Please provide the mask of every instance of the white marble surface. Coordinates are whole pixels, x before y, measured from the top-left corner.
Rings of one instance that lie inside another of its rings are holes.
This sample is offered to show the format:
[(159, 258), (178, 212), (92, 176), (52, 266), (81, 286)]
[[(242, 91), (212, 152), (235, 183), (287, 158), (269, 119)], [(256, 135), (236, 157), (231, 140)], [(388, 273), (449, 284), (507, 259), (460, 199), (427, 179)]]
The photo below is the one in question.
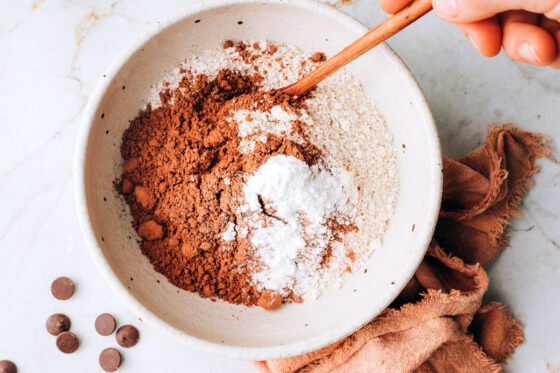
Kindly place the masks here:
[[(125, 361), (121, 372), (178, 371), (199, 372), (252, 371), (250, 363), (219, 358), (189, 349), (142, 325), (109, 290), (92, 264), (81, 238), (75, 215), (72, 188), (72, 158), (80, 117), (89, 94), (111, 59), (138, 35), (189, 4), (188, 0), (149, 1), (145, 0), (96, 1), (92, 0), (1, 0), (0, 5), (0, 232), (0, 359), (8, 358), (17, 362), (21, 372), (98, 372), (97, 355), (101, 349), (115, 344), (113, 338), (96, 336), (91, 323), (99, 312), (113, 312), (121, 322), (132, 322), (141, 327), (142, 339), (138, 346), (124, 352)], [(484, 140), (486, 123), (515, 122), (519, 127), (545, 133), (560, 145), (560, 71), (533, 68), (512, 63), (504, 56), (489, 60), (478, 56), (456, 29), (430, 15), (390, 42), (410, 67), (424, 90), (438, 123), (445, 153), (454, 156), (462, 155)], [(527, 342), (517, 350), (506, 369), (513, 372), (560, 372), (560, 228), (560, 166), (544, 160), (535, 185), (523, 207), (524, 218), (513, 223), (511, 246), (490, 269), (492, 281), (488, 299), (502, 299), (525, 326)], [(65, 356), (56, 350), (53, 337), (47, 334), (43, 326), (47, 317), (55, 311), (67, 313), (73, 319), (73, 329), (82, 337), (82, 346), (77, 353)], [(374, 0), (346, 0), (336, 5), (371, 25), (384, 17)], [(77, 294), (67, 302), (54, 301), (49, 290), (51, 280), (61, 274), (71, 276), (78, 284)]]

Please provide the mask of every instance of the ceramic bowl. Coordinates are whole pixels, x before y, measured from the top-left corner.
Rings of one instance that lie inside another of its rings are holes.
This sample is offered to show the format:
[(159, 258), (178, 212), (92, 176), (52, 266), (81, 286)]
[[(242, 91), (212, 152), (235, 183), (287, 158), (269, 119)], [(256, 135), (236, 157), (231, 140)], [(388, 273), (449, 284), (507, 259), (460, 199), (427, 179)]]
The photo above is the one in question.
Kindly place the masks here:
[(230, 39), (267, 40), (294, 45), (308, 52), (320, 50), (332, 55), (364, 33), (367, 27), (341, 12), (315, 2), (298, 0), (218, 1), (202, 1), (140, 40), (112, 65), (92, 94), (86, 109), (78, 142), (75, 169), (75, 188), (79, 218), (85, 240), (94, 260), (116, 292), (137, 316), (159, 329), (197, 348), (231, 358), (252, 359), (270, 359), (290, 356), (318, 349), (349, 335), (371, 320), (390, 304), (412, 276), (424, 255), (431, 238), (438, 215), (442, 183), (440, 147), (434, 122), (422, 93), (410, 72), (394, 52), (387, 45), (381, 45), (348, 66), (348, 70), (360, 80), (386, 120), (394, 136), (400, 170), (400, 194), (397, 209), (384, 238), (384, 246), (375, 252), (367, 264), (368, 271), (352, 274), (341, 289), (334, 289), (316, 300), (308, 300), (301, 304), (287, 305), (272, 312), (204, 299), (195, 294), (177, 289), (155, 270), (141, 253), (131, 227), (128, 209), (115, 191), (113, 181), (120, 176), (122, 163), (119, 149), (123, 132), (147, 101), (150, 88), (186, 58)]

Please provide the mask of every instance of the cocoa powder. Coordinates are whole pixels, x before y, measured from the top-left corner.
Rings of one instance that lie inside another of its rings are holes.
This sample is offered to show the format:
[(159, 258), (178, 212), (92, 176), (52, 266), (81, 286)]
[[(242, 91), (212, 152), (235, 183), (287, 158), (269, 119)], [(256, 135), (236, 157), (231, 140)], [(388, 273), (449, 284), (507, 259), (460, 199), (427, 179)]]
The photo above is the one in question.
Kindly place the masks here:
[[(236, 122), (232, 120), (232, 113), (239, 110), (268, 111), (278, 105), (287, 112), (299, 112), (305, 108), (306, 97), (295, 99), (280, 92), (258, 92), (263, 78), (259, 75), (245, 76), (226, 70), (220, 71), (214, 80), (182, 69), (183, 78), (175, 89), (166, 84), (160, 94), (161, 105), (154, 109), (149, 105), (133, 120), (124, 134), (121, 149), (123, 160), (123, 172), (117, 187), (130, 207), (134, 227), (141, 238), (140, 247), (156, 270), (163, 274), (175, 286), (208, 297), (214, 296), (235, 304), (258, 305), (265, 309), (274, 309), (286, 302), (301, 302), (302, 298), (288, 291), (285, 296), (268, 289), (260, 291), (252, 283), (250, 275), (259, 268), (254, 268), (253, 251), (248, 236), (236, 235), (235, 239), (225, 240), (223, 234), (229, 226), (237, 226), (236, 212), (243, 198), (243, 181), (272, 156), (283, 155), (295, 157), (313, 166), (321, 159), (320, 151), (309, 140), (303, 122), (295, 121), (291, 134), (301, 139), (297, 142), (286, 138), (268, 134), (265, 142), (256, 142), (254, 149), (247, 153), (239, 151), (241, 140)], [(246, 63), (250, 63), (257, 57), (246, 52), (247, 44), (224, 41), (223, 48), (235, 48)], [(352, 225), (340, 225), (333, 221), (327, 224), (337, 242), (347, 232), (356, 228)], [(278, 48), (271, 43), (262, 53), (275, 54)], [(331, 251), (329, 247), (324, 254), (323, 265), (327, 264)]]
[[(278, 92), (258, 93), (259, 76), (245, 77), (223, 70), (211, 82), (204, 76), (185, 76), (176, 89), (163, 91), (160, 95), (162, 105), (154, 110), (149, 106), (134, 119), (124, 134), (121, 151), (124, 161), (120, 189), (130, 207), (134, 226), (142, 239), (140, 248), (157, 270), (166, 276), (172, 284), (189, 291), (197, 292), (204, 297), (216, 296), (229, 302), (253, 305), (258, 302), (260, 293), (250, 283), (250, 269), (246, 268), (250, 249), (248, 239), (237, 239), (226, 243), (221, 236), (230, 222), (235, 223), (234, 210), (242, 193), (243, 175), (252, 173), (271, 156), (279, 154), (292, 156), (313, 165), (320, 156), (319, 151), (307, 142), (301, 145), (287, 139), (270, 135), (266, 143), (258, 143), (253, 152), (243, 155), (238, 151), (240, 141), (236, 124), (227, 120), (232, 110), (247, 109), (268, 110), (277, 104), (297, 111), (303, 101), (291, 102), (291, 98)], [(268, 309), (278, 305), (279, 297), (268, 292), (260, 303)], [(302, 126), (297, 126), (296, 131), (303, 131)]]

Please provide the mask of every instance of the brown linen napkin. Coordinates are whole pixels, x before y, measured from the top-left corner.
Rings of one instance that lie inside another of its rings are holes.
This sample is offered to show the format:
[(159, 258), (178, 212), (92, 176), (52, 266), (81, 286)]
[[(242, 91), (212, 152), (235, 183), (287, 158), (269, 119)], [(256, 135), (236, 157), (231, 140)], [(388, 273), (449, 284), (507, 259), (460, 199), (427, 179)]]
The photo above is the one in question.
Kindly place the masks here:
[(317, 351), (290, 358), (255, 363), (261, 372), (423, 372), (500, 372), (502, 364), (523, 341), (522, 327), (511, 316), (502, 304), (494, 301), (481, 306), (482, 298), (488, 287), (488, 278), (484, 268), (506, 247), (508, 234), (505, 230), (510, 217), (519, 215), (517, 207), (531, 184), (530, 176), (539, 170), (534, 164), (535, 159), (549, 155), (551, 150), (544, 136), (519, 130), (510, 125), (490, 127), (486, 143), (460, 160), (444, 159), (444, 188), (440, 217), (434, 237), (426, 256), (412, 279), (392, 305), (366, 326), (345, 339)]

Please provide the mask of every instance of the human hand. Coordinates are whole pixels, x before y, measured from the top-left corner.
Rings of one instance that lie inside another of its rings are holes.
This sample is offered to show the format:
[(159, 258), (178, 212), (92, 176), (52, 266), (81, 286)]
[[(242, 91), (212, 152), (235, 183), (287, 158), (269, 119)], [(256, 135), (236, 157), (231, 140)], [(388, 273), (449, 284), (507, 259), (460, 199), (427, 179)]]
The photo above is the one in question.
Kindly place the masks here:
[[(433, 6), (436, 13), (443, 19), (450, 22), (456, 23), (459, 28), (470, 40), (482, 55), (490, 57), (497, 55), (502, 47), (513, 60), (541, 66), (549, 66), (560, 69), (560, 0), (433, 0)], [(413, 0), (380, 0), (381, 7), (387, 12), (395, 13)]]

